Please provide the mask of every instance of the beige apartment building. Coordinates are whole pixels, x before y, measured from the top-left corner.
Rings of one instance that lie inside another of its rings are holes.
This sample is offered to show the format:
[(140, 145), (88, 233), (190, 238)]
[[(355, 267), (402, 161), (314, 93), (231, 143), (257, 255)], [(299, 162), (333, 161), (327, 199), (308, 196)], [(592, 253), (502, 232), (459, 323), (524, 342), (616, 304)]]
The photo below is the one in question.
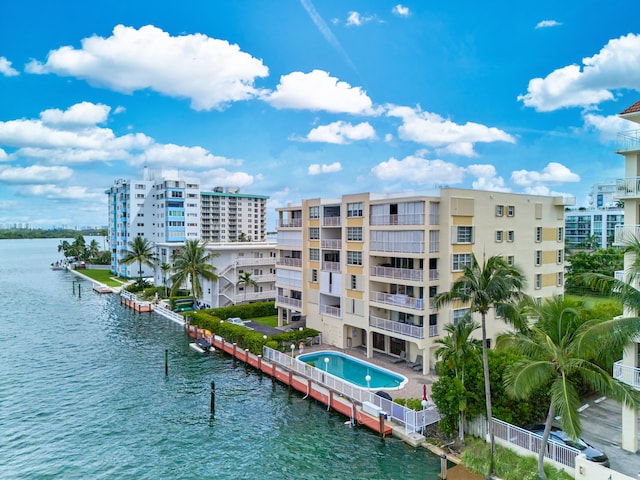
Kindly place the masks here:
[[(624, 201), (624, 225), (616, 228), (614, 245), (622, 245), (631, 238), (640, 238), (640, 130), (636, 129), (619, 133), (618, 140), (617, 153), (624, 155), (625, 167), (625, 178), (617, 179), (616, 183), (617, 189), (615, 197)], [(640, 390), (640, 352), (639, 343), (634, 342), (625, 349), (623, 359), (614, 365), (613, 373), (614, 377)], [(632, 452), (638, 452), (638, 411), (622, 406), (622, 448)], [(622, 112), (619, 117), (640, 124), (640, 100)], [(634, 259), (632, 254), (626, 254), (624, 262), (625, 272), (632, 265)], [(624, 314), (628, 316), (637, 316), (639, 312), (626, 306)], [(620, 279), (624, 279), (624, 272), (617, 272)]]
[[(456, 305), (438, 310), (433, 307), (433, 297), (440, 292), (448, 291), (452, 282), (470, 262), (472, 252), (481, 261), (484, 256), (500, 255), (521, 269), (526, 278), (526, 293), (539, 299), (563, 293), (564, 275), (564, 208), (575, 203), (575, 198), (552, 197), (449, 188), (444, 188), (432, 194), (381, 194), (367, 193), (346, 195), (338, 199), (310, 199), (278, 209), (278, 225), (276, 271), (276, 303), (280, 325), (293, 316), (305, 315), (307, 326), (322, 331), (322, 342), (343, 349), (364, 348), (369, 359), (375, 351), (398, 358), (404, 351), (409, 362), (422, 357), (422, 370), (424, 374), (434, 367), (435, 340), (444, 336), (444, 326), (456, 321), (469, 311), (467, 305)], [(490, 313), (487, 322), (487, 336), (492, 339), (509, 327)]]

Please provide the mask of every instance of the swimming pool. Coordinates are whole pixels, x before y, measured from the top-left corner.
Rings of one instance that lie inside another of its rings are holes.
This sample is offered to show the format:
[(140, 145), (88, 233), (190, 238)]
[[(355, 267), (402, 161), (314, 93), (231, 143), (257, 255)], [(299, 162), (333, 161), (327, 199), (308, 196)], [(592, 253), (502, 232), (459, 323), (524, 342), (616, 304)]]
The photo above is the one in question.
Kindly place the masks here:
[[(362, 388), (379, 389), (399, 389), (405, 386), (408, 380), (405, 376), (390, 371), (342, 353), (333, 351), (321, 351), (297, 356), (297, 359), (306, 363), (313, 362), (316, 368), (320, 369)], [(366, 379), (367, 375), (371, 377), (368, 385)], [(329, 360), (327, 363), (325, 359)]]

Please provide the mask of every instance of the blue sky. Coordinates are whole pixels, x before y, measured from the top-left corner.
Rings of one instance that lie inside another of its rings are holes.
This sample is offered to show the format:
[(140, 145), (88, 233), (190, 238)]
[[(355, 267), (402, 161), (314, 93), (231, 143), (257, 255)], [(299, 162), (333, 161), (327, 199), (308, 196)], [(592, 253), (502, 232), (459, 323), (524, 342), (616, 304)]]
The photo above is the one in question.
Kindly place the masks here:
[(591, 1), (486, 2), (303, 0), (190, 1), (176, 2), (136, 0), (102, 2), (21, 0), (0, 6), (0, 226), (27, 223), (33, 227), (107, 225), (106, 189), (118, 178), (141, 178), (143, 167), (198, 179), (203, 187), (237, 186), (244, 192), (270, 196), (269, 211), (304, 198), (332, 197), (361, 192), (427, 191), (438, 185), (527, 193), (572, 195), (584, 206), (592, 184), (624, 177), (622, 157), (616, 154), (616, 133), (637, 128), (616, 115), (640, 98), (640, 3), (634, 0)]

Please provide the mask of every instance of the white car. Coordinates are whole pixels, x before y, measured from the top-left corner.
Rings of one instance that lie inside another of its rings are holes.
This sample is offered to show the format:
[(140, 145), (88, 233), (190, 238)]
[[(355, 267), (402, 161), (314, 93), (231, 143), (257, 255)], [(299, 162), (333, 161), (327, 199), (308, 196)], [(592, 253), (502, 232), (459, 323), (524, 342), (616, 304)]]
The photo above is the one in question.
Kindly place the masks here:
[(232, 324), (241, 326), (245, 326), (245, 325), (241, 318), (237, 317), (231, 317), (226, 319), (227, 322)]

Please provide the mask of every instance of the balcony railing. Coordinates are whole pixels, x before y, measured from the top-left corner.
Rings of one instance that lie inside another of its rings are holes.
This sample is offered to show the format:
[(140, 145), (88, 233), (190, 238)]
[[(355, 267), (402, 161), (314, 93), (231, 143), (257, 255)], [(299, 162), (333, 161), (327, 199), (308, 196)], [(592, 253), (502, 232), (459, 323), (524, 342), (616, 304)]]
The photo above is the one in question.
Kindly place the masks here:
[(424, 310), (424, 299), (411, 297), (407, 295), (399, 294), (388, 294), (390, 293), (372, 291), (370, 294), (370, 300), (379, 303), (412, 309), (417, 310)]
[(277, 265), (295, 267), (302, 267), (302, 259), (296, 258), (277, 257), (276, 262)]
[(424, 225), (424, 214), (389, 214), (387, 215), (375, 215), (371, 216), (371, 225)]
[(372, 251), (399, 253), (424, 253), (424, 242), (408, 242), (386, 241), (372, 241), (370, 249)]
[(323, 314), (338, 318), (341, 318), (341, 311), (340, 307), (338, 307), (327, 305), (320, 305), (320, 313)]
[(342, 245), (342, 241), (339, 239), (328, 239), (324, 240), (321, 240), (321, 248), (328, 249), (332, 249), (337, 250), (341, 249)]
[(429, 280), (432, 281), (439, 280), (439, 270), (435, 269), (430, 269), (429, 272)]
[(370, 316), (369, 321), (369, 326), (397, 334), (404, 335), (413, 338), (424, 338), (424, 327), (403, 323), (397, 321), (380, 318), (381, 317)]
[(640, 225), (616, 225), (614, 232), (614, 239), (613, 246), (622, 246), (635, 238), (640, 238)]
[(322, 221), (322, 225), (325, 226), (340, 226), (341, 224), (341, 217), (337, 216), (335, 217), (323, 217)]
[(379, 266), (372, 266), (370, 269), (371, 276), (410, 281), (423, 281), (423, 270), (407, 269)]
[(438, 336), (438, 326), (436, 325), (430, 325), (429, 328), (429, 338)]
[(640, 130), (633, 130), (631, 131), (627, 131), (621, 132), (617, 134), (617, 152), (619, 153), (629, 151), (640, 150)]
[(640, 390), (640, 369), (623, 364), (622, 361), (614, 362), (613, 371), (613, 378), (633, 387)]
[(321, 269), (324, 271), (339, 272), (341, 271), (340, 262), (323, 261), (321, 265)]
[(302, 301), (299, 299), (297, 299), (281, 295), (277, 295), (276, 299), (276, 303), (293, 307), (299, 310), (301, 309), (302, 305)]
[(272, 257), (242, 257), (243, 258), (238, 257), (235, 261), (236, 265), (240, 266), (263, 265), (274, 264), (274, 258)]
[(283, 219), (278, 221), (278, 227), (287, 228), (298, 228), (302, 226), (302, 219)]
[(616, 179), (616, 191), (614, 196), (618, 198), (632, 198), (640, 196), (640, 177), (628, 177), (626, 178), (622, 178)]

